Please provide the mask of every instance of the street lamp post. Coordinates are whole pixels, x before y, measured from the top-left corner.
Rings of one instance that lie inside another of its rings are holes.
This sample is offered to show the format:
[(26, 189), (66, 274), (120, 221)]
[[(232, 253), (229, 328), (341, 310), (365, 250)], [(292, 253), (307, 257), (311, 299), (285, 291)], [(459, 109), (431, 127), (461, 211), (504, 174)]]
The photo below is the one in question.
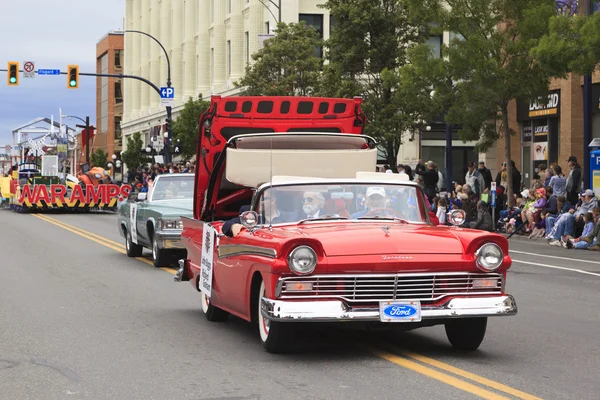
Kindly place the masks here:
[[(278, 18), (277, 22), (281, 22), (281, 17), (282, 19), (281, 12), (281, 0), (278, 1), (278, 4), (277, 4), (272, 0), (266, 0), (278, 9)], [(263, 6), (264, 5), (267, 8), (273, 17), (275, 18), (275, 17), (268, 7), (263, 1), (264, 0), (259, 0)]]
[[(133, 33), (138, 33), (147, 36), (155, 41), (162, 49), (166, 59), (167, 63), (167, 87), (171, 88), (171, 75), (170, 60), (168, 54), (166, 50), (159, 40), (153, 36), (145, 32), (137, 30), (124, 30), (124, 32)], [(172, 110), (170, 105), (166, 105), (167, 123), (167, 140), (165, 144), (165, 163), (170, 162), (169, 148), (168, 139), (173, 136), (171, 130), (172, 128)]]
[(89, 133), (90, 126), (89, 121), (89, 116), (86, 116), (85, 120), (79, 117), (75, 116), (71, 116), (67, 115), (62, 117), (69, 118), (75, 118), (85, 123), (85, 126), (77, 125), (75, 126), (77, 127), (81, 127), (85, 129), (86, 135), (86, 162), (89, 166), (90, 160), (90, 156), (89, 152), (90, 146), (89, 140), (90, 142)]

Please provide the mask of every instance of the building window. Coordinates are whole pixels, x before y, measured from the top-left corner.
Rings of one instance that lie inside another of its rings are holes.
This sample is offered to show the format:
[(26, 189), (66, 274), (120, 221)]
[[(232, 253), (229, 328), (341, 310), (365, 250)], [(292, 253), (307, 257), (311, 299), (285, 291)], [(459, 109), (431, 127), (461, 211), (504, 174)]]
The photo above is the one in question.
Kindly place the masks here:
[(229, 39), (227, 42), (227, 50), (226, 48), (227, 54), (227, 76), (229, 77), (231, 74), (231, 42)]
[(210, 3), (210, 19), (211, 23), (214, 23), (214, 19), (215, 5), (215, 1), (217, 0), (211, 0)]
[(123, 102), (122, 89), (122, 83), (120, 80), (115, 82), (114, 86), (115, 94), (114, 92), (115, 99), (115, 103), (118, 104)]
[(265, 23), (265, 33), (268, 34), (270, 33), (270, 22), (268, 21), (266, 22)]
[(426, 42), (427, 45), (432, 49), (434, 58), (441, 58), (441, 54), (442, 42), (443, 39), (442, 36), (430, 36)]
[[(307, 26), (312, 26), (316, 30), (319, 35), (319, 39), (323, 39), (323, 14), (299, 14), (299, 21), (304, 21)], [(323, 53), (322, 46), (319, 46), (316, 50), (316, 56), (322, 59)]]
[(249, 41), (249, 33), (247, 30), (245, 33), (245, 55), (246, 63), (248, 64), (250, 61)]
[[(99, 133), (106, 133), (108, 130), (108, 92), (109, 82), (108, 77), (101, 77), (100, 110), (100, 120)], [(100, 60), (100, 73), (105, 74), (109, 74), (109, 59), (108, 61), (109, 54), (105, 53)]]
[(121, 124), (122, 117), (120, 116), (115, 116), (114, 119), (114, 140), (121, 140), (122, 137)]
[(121, 69), (122, 67), (122, 51), (120, 50), (115, 50), (114, 53), (114, 68), (117, 69)]
[(232, 0), (228, 0), (228, 13), (231, 14), (232, 10)]
[(210, 84), (212, 87), (212, 85), (214, 78), (214, 48), (211, 48), (210, 55)]

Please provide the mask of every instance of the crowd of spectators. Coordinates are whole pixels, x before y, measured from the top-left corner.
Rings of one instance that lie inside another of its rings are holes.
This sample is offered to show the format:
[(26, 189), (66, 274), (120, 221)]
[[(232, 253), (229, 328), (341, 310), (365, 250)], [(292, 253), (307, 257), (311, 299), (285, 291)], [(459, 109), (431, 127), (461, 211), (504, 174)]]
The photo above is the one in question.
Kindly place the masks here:
[[(443, 176), (434, 162), (430, 161), (424, 163), (420, 159), (413, 173), (411, 166), (397, 165), (398, 173), (409, 175), (409, 179), (420, 184), (427, 198), (427, 202), (440, 224), (447, 224), (447, 213), (452, 210), (460, 209), (465, 212), (466, 220), (463, 226), (478, 229), (523, 235), (531, 239), (545, 238), (551, 246), (559, 246), (569, 249), (579, 249), (600, 250), (600, 210), (597, 197), (593, 190), (583, 187), (583, 172), (574, 155), (567, 159), (568, 171), (564, 172), (559, 164), (540, 165), (529, 187), (523, 187), (521, 174), (512, 160), (512, 198), (506, 198), (506, 188), (508, 184), (507, 165), (505, 161), (496, 176), (496, 204), (494, 208), (490, 204), (492, 174), (481, 160), (476, 168), (475, 162), (470, 162), (463, 181), (455, 184), (452, 191), (444, 191)], [(378, 171), (386, 173), (395, 173), (386, 165)]]
[(156, 163), (151, 166), (140, 167), (133, 169), (129, 169), (127, 176), (127, 181), (131, 186), (134, 192), (147, 192), (151, 188), (156, 176), (163, 174), (190, 173), (195, 173), (195, 162), (187, 162), (184, 164), (180, 164), (168, 163), (167, 165), (160, 163)]

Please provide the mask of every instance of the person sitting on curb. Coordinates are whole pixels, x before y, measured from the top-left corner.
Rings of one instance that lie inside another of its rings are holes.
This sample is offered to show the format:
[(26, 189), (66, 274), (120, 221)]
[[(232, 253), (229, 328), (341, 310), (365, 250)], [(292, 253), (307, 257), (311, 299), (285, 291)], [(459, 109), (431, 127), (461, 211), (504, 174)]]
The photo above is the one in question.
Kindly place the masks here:
[(587, 213), (585, 217), (586, 223), (584, 231), (580, 237), (572, 240), (567, 237), (565, 247), (569, 249), (573, 248), (577, 249), (600, 250), (600, 245), (598, 242), (598, 238), (600, 235), (600, 208), (595, 207), (592, 213)]

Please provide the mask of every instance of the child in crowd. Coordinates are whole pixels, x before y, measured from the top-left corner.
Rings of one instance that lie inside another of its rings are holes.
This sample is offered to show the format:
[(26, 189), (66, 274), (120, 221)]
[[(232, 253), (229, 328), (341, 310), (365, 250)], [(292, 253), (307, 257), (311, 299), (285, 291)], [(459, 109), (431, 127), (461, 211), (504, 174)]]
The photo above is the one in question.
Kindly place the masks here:
[(586, 249), (596, 243), (582, 240), (582, 239), (591, 235), (594, 228), (594, 217), (593, 213), (586, 213), (584, 216), (585, 223), (582, 235), (578, 238), (572, 240), (568, 239), (567, 240), (564, 247), (570, 248), (581, 249)]
[(438, 217), (440, 225), (446, 225), (446, 216), (447, 208), (448, 204), (445, 198), (441, 198), (438, 202), (437, 211), (436, 216)]
[(548, 214), (548, 210), (544, 210), (541, 212), (541, 216), (539, 221), (535, 223), (533, 230), (532, 228), (532, 233), (530, 234), (529, 239), (534, 239), (544, 237), (546, 233), (546, 218)]

